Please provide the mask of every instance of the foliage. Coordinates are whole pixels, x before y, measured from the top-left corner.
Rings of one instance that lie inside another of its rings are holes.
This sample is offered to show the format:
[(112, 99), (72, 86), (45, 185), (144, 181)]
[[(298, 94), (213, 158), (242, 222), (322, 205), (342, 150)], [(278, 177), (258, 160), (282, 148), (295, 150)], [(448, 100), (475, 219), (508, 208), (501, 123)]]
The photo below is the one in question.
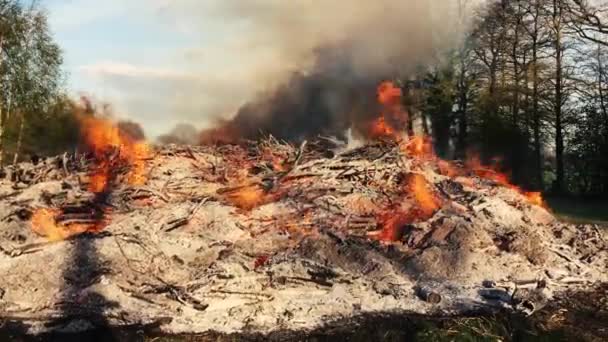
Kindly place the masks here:
[[(42, 152), (49, 149), (48, 140), (46, 145), (39, 144), (47, 137), (56, 136), (59, 146), (73, 134), (66, 130), (72, 127), (66, 123), (65, 109), (69, 107), (63, 97), (62, 83), (63, 77), (61, 69), (62, 57), (60, 47), (53, 41), (48, 24), (46, 13), (38, 7), (36, 2), (26, 3), (22, 1), (10, 0), (0, 0), (0, 165), (5, 161), (2, 157), (14, 152), (16, 161), (23, 144), (30, 150), (39, 146)], [(53, 127), (60, 130), (50, 132)], [(62, 126), (56, 124), (67, 124)]]
[[(444, 157), (462, 158), (473, 151), (485, 162), (500, 159), (505, 170), (510, 170), (514, 181), (528, 188), (583, 194), (608, 195), (608, 76), (605, 66), (608, 62), (605, 50), (608, 46), (608, 25), (604, 24), (604, 9), (591, 6), (592, 2), (581, 0), (495, 0), (477, 10), (460, 48), (449, 53), (419, 79), (424, 80), (422, 115), (429, 118), (437, 152)], [(545, 174), (552, 174), (551, 183)], [(468, 2), (459, 2), (461, 7)]]

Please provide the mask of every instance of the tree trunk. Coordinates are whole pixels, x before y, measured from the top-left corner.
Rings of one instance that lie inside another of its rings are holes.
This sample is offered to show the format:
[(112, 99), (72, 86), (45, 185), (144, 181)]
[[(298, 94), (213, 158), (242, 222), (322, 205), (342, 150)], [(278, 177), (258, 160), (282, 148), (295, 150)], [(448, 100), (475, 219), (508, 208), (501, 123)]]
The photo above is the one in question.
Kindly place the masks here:
[(459, 82), (459, 110), (458, 143), (457, 154), (458, 158), (464, 159), (466, 155), (467, 144), (468, 124), (467, 116), (468, 106), (468, 101), (466, 79), (466, 74), (464, 56), (461, 56)]
[(544, 187), (543, 172), (542, 146), (541, 139), (541, 123), (539, 109), (539, 89), (537, 45), (536, 41), (533, 42), (532, 62), (533, 72), (532, 107), (533, 123), (534, 147), (536, 176), (536, 182), (542, 191)]
[[(3, 165), (3, 145), (4, 125), (5, 127), (6, 120), (4, 120), (3, 105), (3, 100), (4, 99), (0, 98), (0, 169)], [(3, 47), (3, 37), (0, 36), (0, 68), (2, 67), (3, 57), (2, 51)]]
[[(520, 85), (521, 79), (520, 70), (520, 66), (518, 58), (518, 50), (520, 43), (520, 39), (519, 35), (520, 31), (520, 20), (519, 16), (521, 11), (519, 7), (516, 14), (513, 41), (511, 47), (511, 61), (513, 65), (513, 83), (512, 96), (511, 119), (511, 131), (512, 136), (516, 141), (512, 142), (511, 155), (511, 166), (513, 179), (519, 181), (521, 173), (521, 169), (523, 165), (521, 151), (519, 123), (520, 99)], [(519, 1), (518, 2), (518, 6), (520, 6)]]
[(564, 185), (565, 172), (564, 171), (564, 148), (562, 107), (563, 95), (562, 83), (563, 75), (563, 71), (562, 67), (563, 61), (563, 55), (561, 17), (561, 5), (558, 0), (553, 0), (553, 25), (555, 36), (555, 61), (556, 65), (555, 76), (555, 101), (554, 105), (555, 125), (555, 141), (556, 173), (556, 178), (554, 188), (555, 192), (562, 192), (565, 190)]
[(25, 121), (26, 119), (24, 114), (22, 112), (19, 130), (17, 143), (16, 148), (14, 155), (13, 161), (13, 165), (16, 165), (18, 161), (20, 152), (22, 145), (23, 136), (24, 132)]
[(530, 34), (532, 41), (532, 58), (531, 62), (532, 72), (532, 108), (534, 149), (535, 181), (540, 190), (544, 190), (542, 146), (541, 137), (541, 118), (539, 110), (539, 77), (538, 68), (539, 30), (540, 2), (536, 0), (533, 5), (534, 6), (533, 11), (533, 28)]
[[(462, 159), (464, 160), (466, 156), (468, 128), (467, 112), (468, 108), (468, 92), (466, 78), (466, 55), (468, 47), (468, 42), (467, 44), (466, 39), (458, 53), (459, 61), (458, 94), (458, 133), (456, 147), (456, 158)], [(458, 5), (459, 25), (462, 30), (465, 26), (465, 4), (462, 0), (458, 0)]]
[[(604, 91), (603, 87), (604, 77), (604, 68), (602, 62), (602, 55), (601, 46), (599, 43), (597, 47), (598, 86), (598, 92), (600, 101), (601, 113), (602, 120), (604, 125), (603, 130), (603, 142), (600, 148), (600, 151), (608, 152), (607, 150), (608, 148), (608, 109), (606, 103)], [(608, 193), (608, 170), (603, 170), (605, 171), (600, 171), (600, 180), (601, 188), (600, 193), (604, 194), (604, 195)], [(599, 162), (604, 164), (602, 165), (607, 165), (608, 157), (604, 154), (604, 159)]]

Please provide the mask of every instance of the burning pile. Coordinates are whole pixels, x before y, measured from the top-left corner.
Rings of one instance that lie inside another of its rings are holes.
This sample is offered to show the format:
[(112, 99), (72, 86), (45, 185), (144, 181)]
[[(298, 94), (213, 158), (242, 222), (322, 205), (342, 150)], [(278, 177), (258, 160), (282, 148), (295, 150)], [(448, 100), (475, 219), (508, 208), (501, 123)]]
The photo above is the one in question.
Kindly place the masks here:
[[(94, 310), (112, 324), (155, 323), (168, 332), (261, 332), (310, 330), (339, 319), (381, 313), (456, 314), (501, 307), (530, 313), (564, 290), (585, 288), (594, 282), (607, 280), (607, 242), (598, 227), (590, 225), (575, 226), (558, 222), (542, 204), (541, 195), (527, 193), (507, 182), (507, 177), (473, 159), (463, 164), (441, 160), (434, 155), (428, 137), (402, 135), (405, 110), (399, 105), (397, 88), (385, 82), (378, 91), (383, 129), (371, 124), (370, 136), (381, 135), (377, 141), (352, 149), (323, 140), (308, 141), (296, 146), (270, 138), (257, 142), (194, 147), (166, 146), (158, 149), (152, 157), (145, 145), (125, 137), (104, 119), (83, 120), (83, 132), (91, 157), (60, 158), (61, 163), (47, 162), (31, 173), (41, 173), (28, 184), (13, 185), (9, 180), (0, 181), (0, 214), (5, 213), (0, 239), (0, 275), (4, 280), (4, 312), (30, 312), (21, 319), (39, 329), (40, 317), (53, 317), (67, 312)], [(109, 305), (84, 305), (90, 297)], [(84, 251), (77, 252), (83, 241), (89, 241)], [(71, 294), (54, 301), (58, 292)], [(62, 269), (80, 276), (64, 276)], [(103, 234), (78, 234), (103, 230)], [(54, 242), (40, 241), (39, 234)]]
[(146, 181), (145, 159), (150, 155), (149, 146), (144, 142), (134, 140), (119, 130), (117, 126), (108, 120), (91, 116), (79, 116), (81, 127), (81, 132), (83, 140), (92, 157), (88, 178), (88, 189), (94, 196), (92, 200), (82, 205), (56, 209), (40, 208), (33, 213), (32, 220), (33, 229), (36, 233), (51, 240), (60, 240), (86, 232), (100, 232), (108, 222), (109, 209), (105, 207), (106, 198), (111, 192), (115, 181), (123, 169), (127, 170), (125, 178), (127, 185), (143, 185)]

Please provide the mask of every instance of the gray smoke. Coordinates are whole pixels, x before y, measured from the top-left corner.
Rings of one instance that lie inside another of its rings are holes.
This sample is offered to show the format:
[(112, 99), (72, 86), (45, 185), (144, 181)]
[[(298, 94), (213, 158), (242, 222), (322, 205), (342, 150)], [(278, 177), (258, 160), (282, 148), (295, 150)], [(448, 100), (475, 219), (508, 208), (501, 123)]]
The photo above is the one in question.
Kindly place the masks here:
[(406, 79), (418, 69), (437, 59), (445, 50), (457, 46), (463, 27), (458, 16), (457, 1), (439, 0), (396, 0), (308, 1), (253, 0), (249, 1), (226, 1), (214, 8), (218, 15), (239, 17), (247, 29), (246, 44), (268, 44), (275, 48), (259, 81), (270, 86), (240, 108), (232, 119), (221, 122), (219, 131), (205, 131), (202, 138), (207, 139), (220, 132), (222, 136), (249, 138), (269, 133), (283, 139), (296, 140), (318, 134), (338, 134), (377, 115), (379, 111), (376, 102), (376, 87), (381, 80)]

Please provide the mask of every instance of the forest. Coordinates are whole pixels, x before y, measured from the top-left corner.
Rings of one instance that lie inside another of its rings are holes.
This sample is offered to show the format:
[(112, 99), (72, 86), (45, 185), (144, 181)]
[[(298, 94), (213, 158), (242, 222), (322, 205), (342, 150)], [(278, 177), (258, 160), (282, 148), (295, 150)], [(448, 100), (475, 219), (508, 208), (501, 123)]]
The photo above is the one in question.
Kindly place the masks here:
[(608, 188), (608, 131), (606, 55), (608, 43), (607, 27), (603, 17), (605, 10), (587, 1), (575, 0), (514, 0), (493, 2), (479, 12), (462, 46), (448, 56), (442, 56), (441, 61), (422, 78), (421, 94), (415, 97), (414, 105), (420, 108), (419, 114), (428, 117), (432, 125), (436, 151), (442, 155), (461, 158), (473, 148), (485, 159), (494, 159), (510, 172), (514, 181), (527, 187), (551, 192), (606, 196)]
[[(473, 154), (509, 173), (513, 181), (530, 190), (540, 190), (548, 193), (608, 197), (608, 191), (608, 22), (605, 18), (606, 6), (601, 2), (582, 0), (513, 0), (489, 1), (473, 10), (473, 17), (467, 10), (477, 4), (470, 0), (456, 0), (462, 25), (469, 25), (462, 44), (447, 52), (439, 52), (431, 65), (420, 66), (417, 73), (401, 83), (407, 96), (404, 101), (413, 118), (422, 118), (423, 128), (432, 137), (437, 154), (445, 158), (459, 160)], [(14, 0), (0, 0), (0, 165), (7, 165), (36, 156), (52, 155), (76, 148), (78, 144), (78, 123), (75, 113), (111, 112), (110, 106), (96, 106), (84, 99), (73, 99), (68, 92), (61, 48), (54, 40), (44, 8), (36, 2), (28, 4)], [(180, 143), (179, 129), (189, 131), (187, 142), (195, 140), (192, 126), (181, 125), (171, 133), (158, 138), (158, 143)], [(121, 127), (143, 139), (144, 133), (136, 122), (123, 122)]]

